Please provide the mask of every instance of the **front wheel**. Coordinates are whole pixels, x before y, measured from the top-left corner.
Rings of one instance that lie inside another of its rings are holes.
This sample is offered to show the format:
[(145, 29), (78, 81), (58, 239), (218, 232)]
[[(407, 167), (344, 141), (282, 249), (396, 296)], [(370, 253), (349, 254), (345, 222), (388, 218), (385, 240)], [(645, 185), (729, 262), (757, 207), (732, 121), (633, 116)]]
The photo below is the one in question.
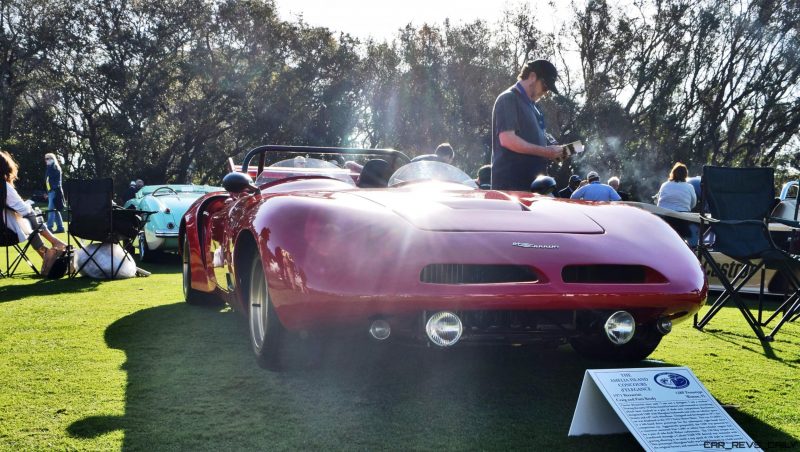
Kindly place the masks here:
[(640, 361), (648, 357), (658, 346), (663, 336), (653, 325), (640, 325), (636, 330), (633, 338), (628, 342), (622, 345), (616, 345), (612, 343), (604, 336), (592, 335), (581, 336), (570, 339), (570, 343), (574, 350), (587, 359), (618, 362), (633, 362)]
[(249, 285), (249, 325), (251, 344), (258, 363), (261, 367), (272, 370), (278, 370), (280, 366), (280, 352), (286, 332), (276, 315), (270, 296), (267, 282), (260, 257), (256, 254), (251, 267)]

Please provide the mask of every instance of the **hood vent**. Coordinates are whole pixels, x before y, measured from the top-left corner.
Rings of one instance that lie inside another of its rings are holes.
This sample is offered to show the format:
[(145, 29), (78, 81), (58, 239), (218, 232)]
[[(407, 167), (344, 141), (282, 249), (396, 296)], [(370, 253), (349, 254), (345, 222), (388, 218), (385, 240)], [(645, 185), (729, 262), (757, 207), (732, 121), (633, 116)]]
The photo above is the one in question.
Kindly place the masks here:
[(420, 276), (420, 281), (424, 283), (437, 284), (485, 284), (531, 282), (538, 282), (538, 276), (532, 268), (525, 266), (512, 265), (470, 264), (430, 264), (423, 269)]

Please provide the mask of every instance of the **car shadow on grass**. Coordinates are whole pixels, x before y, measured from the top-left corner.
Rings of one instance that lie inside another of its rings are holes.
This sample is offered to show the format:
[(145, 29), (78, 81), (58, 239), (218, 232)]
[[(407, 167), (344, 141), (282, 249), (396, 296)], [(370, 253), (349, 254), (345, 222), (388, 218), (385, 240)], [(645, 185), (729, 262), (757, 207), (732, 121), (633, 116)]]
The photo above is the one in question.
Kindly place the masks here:
[[(422, 348), (378, 347), (367, 341), (339, 341), (327, 343), (316, 366), (275, 373), (258, 368), (251, 354), (245, 321), (229, 310), (201, 309), (178, 303), (143, 310), (120, 319), (108, 327), (104, 336), (109, 346), (126, 352), (127, 387), (124, 416), (95, 415), (75, 422), (67, 430), (72, 437), (93, 438), (113, 430), (124, 430), (124, 450), (177, 449), (227, 450), (300, 449), (350, 450), (354, 449), (453, 450), (541, 449), (546, 450), (638, 450), (639, 446), (630, 434), (573, 438), (566, 437), (585, 369), (617, 367), (583, 360), (566, 347), (555, 349), (519, 348), (466, 349), (435, 353)], [(732, 414), (756, 440), (791, 441), (789, 436), (735, 410)], [(646, 360), (634, 367), (674, 365)]]

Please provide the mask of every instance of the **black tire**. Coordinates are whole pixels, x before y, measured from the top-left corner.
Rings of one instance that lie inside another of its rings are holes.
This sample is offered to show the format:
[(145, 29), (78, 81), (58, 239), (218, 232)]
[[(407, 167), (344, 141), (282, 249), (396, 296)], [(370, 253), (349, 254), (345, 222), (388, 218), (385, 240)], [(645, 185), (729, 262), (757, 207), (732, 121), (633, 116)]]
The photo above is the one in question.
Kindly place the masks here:
[(647, 358), (657, 347), (664, 336), (656, 330), (655, 325), (642, 325), (637, 327), (634, 336), (628, 343), (621, 345), (615, 345), (604, 335), (587, 335), (569, 339), (574, 350), (587, 359), (617, 362), (636, 362)]
[(213, 307), (217, 307), (223, 305), (223, 301), (214, 295), (196, 290), (191, 287), (190, 264), (191, 255), (188, 242), (188, 237), (184, 235), (181, 254), (182, 262), (182, 275), (183, 281), (182, 283), (185, 302), (191, 305)]
[(246, 294), (248, 306), (248, 320), (251, 345), (257, 360), (258, 365), (264, 368), (275, 371), (281, 369), (281, 351), (284, 345), (286, 332), (275, 312), (269, 293), (269, 288), (260, 257), (257, 253), (253, 258)]
[(150, 249), (147, 244), (144, 231), (141, 231), (138, 238), (138, 248), (139, 260), (142, 262), (153, 262), (160, 253), (159, 251), (153, 250)]

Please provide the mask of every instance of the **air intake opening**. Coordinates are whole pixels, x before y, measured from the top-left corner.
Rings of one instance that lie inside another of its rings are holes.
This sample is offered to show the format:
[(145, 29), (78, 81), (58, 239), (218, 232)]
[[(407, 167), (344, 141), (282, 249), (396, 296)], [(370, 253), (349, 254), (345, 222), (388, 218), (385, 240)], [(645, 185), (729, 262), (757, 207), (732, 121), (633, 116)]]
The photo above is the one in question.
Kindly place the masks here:
[(662, 283), (666, 282), (666, 278), (656, 271), (648, 267), (639, 265), (573, 265), (564, 267), (562, 271), (562, 278), (565, 283), (619, 284), (633, 284)]
[(438, 284), (488, 284), (499, 283), (532, 282), (538, 281), (538, 276), (532, 268), (526, 266), (510, 265), (461, 264), (430, 264), (421, 271), (420, 280), (425, 283)]

